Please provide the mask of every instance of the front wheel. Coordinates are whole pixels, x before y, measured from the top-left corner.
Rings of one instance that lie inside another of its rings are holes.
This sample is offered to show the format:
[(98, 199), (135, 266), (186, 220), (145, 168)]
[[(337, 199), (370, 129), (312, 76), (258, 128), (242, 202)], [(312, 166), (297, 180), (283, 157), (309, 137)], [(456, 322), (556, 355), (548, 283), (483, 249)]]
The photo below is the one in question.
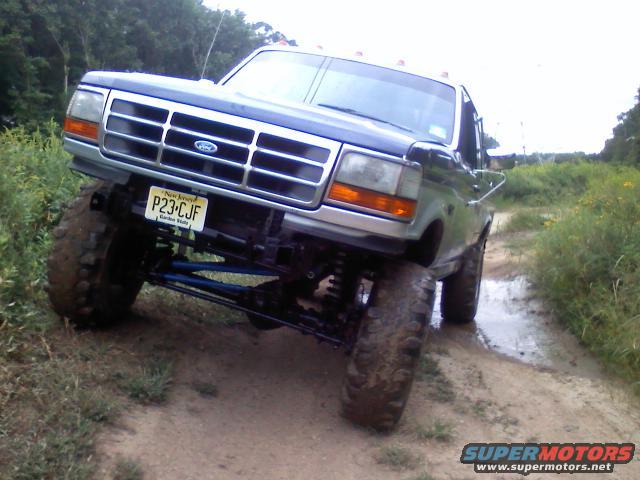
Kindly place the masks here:
[(426, 269), (416, 264), (405, 262), (396, 262), (386, 265), (374, 286), (370, 305), (362, 318), (355, 346), (347, 369), (342, 392), (342, 415), (357, 424), (383, 431), (391, 430), (400, 419), (407, 402), (425, 338), (432, 311), (435, 293), (435, 283)]
[(105, 212), (91, 210), (90, 205), (93, 192), (100, 191), (108, 195), (110, 186), (101, 182), (84, 187), (64, 215), (59, 226), (52, 232), (55, 239), (48, 261), (48, 292), (53, 309), (62, 317), (67, 317), (75, 326), (84, 327), (105, 325), (120, 318), (133, 303), (143, 284), (143, 280), (139, 270), (149, 246), (150, 238), (141, 234), (129, 223), (113, 221)]
[(486, 240), (482, 240), (469, 249), (464, 256), (462, 266), (459, 271), (444, 280), (441, 299), (441, 315), (445, 321), (458, 324), (465, 324), (473, 321), (477, 312), (482, 276), (483, 263)]

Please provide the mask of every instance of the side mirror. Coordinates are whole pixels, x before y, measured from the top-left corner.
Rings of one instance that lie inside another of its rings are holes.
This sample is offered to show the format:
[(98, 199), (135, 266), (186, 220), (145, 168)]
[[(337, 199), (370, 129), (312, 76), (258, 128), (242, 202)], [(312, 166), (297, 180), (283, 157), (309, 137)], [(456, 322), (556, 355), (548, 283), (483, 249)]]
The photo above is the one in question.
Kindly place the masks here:
[(424, 142), (415, 142), (410, 148), (405, 157), (407, 160), (420, 163), (425, 168), (436, 168), (450, 170), (456, 168), (456, 160), (447, 149), (432, 143)]

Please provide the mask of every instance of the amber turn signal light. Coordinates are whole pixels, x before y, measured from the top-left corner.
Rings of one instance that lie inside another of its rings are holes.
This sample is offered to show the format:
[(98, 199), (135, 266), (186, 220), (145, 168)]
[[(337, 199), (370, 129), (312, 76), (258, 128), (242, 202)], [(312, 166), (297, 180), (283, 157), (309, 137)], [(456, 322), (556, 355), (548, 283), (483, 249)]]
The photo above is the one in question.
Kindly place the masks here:
[(64, 132), (73, 134), (97, 141), (98, 137), (98, 124), (82, 120), (66, 117), (64, 123)]
[(330, 199), (380, 211), (400, 217), (410, 219), (414, 216), (416, 205), (416, 201), (397, 197), (337, 182), (335, 182), (331, 187), (329, 194)]

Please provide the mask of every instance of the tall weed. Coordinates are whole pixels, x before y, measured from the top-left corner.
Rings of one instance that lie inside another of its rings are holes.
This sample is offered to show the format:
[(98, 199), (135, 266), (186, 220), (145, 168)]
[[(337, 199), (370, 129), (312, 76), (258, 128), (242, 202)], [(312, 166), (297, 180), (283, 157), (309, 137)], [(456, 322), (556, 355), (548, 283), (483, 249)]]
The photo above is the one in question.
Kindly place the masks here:
[(584, 343), (601, 356), (609, 366), (636, 382), (640, 382), (640, 171), (628, 168), (610, 172), (589, 183), (590, 187), (573, 208), (556, 222), (546, 222), (547, 228), (537, 239), (533, 269), (534, 279), (543, 296), (554, 309), (556, 313)]
[(28, 133), (20, 128), (0, 132), (0, 321), (9, 318), (25, 320), (23, 308), (41, 299), (44, 267), (50, 244), (50, 230), (59, 219), (64, 204), (76, 194), (81, 181), (79, 176), (71, 174), (68, 168), (69, 157), (63, 150), (58, 128), (52, 122), (36, 133)]
[(544, 206), (565, 203), (576, 199), (586, 191), (592, 182), (597, 181), (617, 169), (608, 164), (585, 162), (533, 165), (520, 166), (504, 172), (507, 176), (507, 181), (500, 191), (497, 203), (515, 203), (531, 206)]

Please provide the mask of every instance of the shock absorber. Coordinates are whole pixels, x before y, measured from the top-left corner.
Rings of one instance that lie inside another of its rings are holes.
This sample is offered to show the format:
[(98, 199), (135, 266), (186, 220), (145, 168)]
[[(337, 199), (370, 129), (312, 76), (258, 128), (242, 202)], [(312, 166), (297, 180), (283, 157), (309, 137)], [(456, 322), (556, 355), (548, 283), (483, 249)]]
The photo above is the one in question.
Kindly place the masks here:
[(338, 251), (331, 262), (331, 267), (332, 275), (329, 280), (329, 285), (326, 290), (326, 293), (324, 297), (324, 305), (326, 309), (331, 311), (332, 314), (336, 314), (340, 311), (341, 303), (343, 298), (344, 280), (344, 276), (346, 264), (346, 255), (344, 251)]
[(357, 287), (357, 282), (359, 271), (359, 264), (344, 251), (338, 251), (333, 258), (331, 262), (331, 270), (333, 274), (329, 281), (329, 285), (325, 297), (325, 308), (332, 310), (332, 314), (338, 314), (344, 312), (351, 306), (355, 299), (355, 294)]

